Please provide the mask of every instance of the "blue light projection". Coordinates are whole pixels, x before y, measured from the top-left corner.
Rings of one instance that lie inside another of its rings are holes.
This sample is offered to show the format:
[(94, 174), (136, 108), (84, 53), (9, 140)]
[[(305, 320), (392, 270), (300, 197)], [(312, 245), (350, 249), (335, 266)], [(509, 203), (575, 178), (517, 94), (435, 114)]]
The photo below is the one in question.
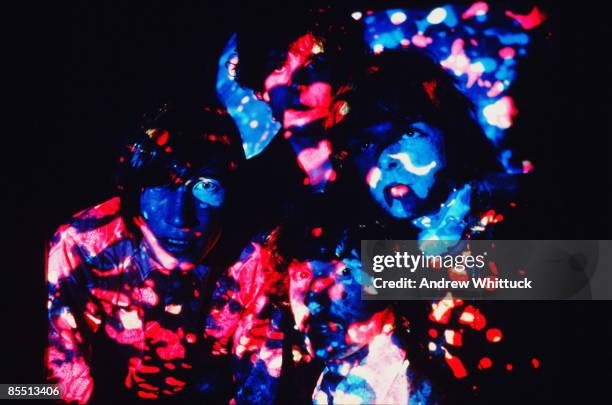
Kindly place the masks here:
[[(535, 6), (528, 15), (516, 14), (503, 7), (480, 1), (469, 5), (446, 5), (429, 9), (391, 9), (377, 12), (353, 10), (351, 16), (357, 20), (362, 18), (365, 26), (364, 37), (374, 53), (379, 53), (387, 49), (416, 47), (424, 49), (444, 67), (456, 76), (460, 88), (475, 104), (478, 119), (487, 137), (498, 149), (498, 154), (508, 173), (525, 173), (533, 167), (530, 161), (516, 162), (510, 149), (503, 149), (502, 142), (507, 129), (511, 127), (518, 111), (513, 100), (506, 92), (515, 79), (517, 61), (527, 55), (527, 47), (530, 41), (528, 31), (540, 25), (547, 17)], [(280, 124), (273, 121), (270, 109), (264, 102), (255, 98), (252, 91), (241, 88), (234, 80), (234, 67), (238, 57), (236, 51), (236, 35), (227, 44), (219, 60), (217, 80), (217, 93), (235, 121), (241, 133), (247, 158), (257, 155), (269, 143), (280, 128)]]
[(254, 157), (262, 151), (270, 142), (282, 126), (272, 119), (272, 111), (266, 103), (256, 98), (254, 91), (242, 87), (235, 82), (235, 67), (238, 61), (236, 46), (236, 33), (230, 39), (223, 50), (218, 62), (216, 90), (220, 100), (225, 106), (239, 129), (243, 142), (244, 151), (247, 159)]

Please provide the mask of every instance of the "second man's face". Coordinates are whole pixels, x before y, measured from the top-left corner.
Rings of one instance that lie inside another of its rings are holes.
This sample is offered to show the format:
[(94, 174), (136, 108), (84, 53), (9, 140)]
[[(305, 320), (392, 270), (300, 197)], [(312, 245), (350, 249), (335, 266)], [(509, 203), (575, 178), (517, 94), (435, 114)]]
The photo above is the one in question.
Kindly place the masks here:
[(264, 84), (264, 98), (269, 102), (275, 119), (282, 123), (284, 129), (288, 130), (297, 131), (327, 117), (330, 113), (334, 95), (331, 84), (331, 71), (322, 41), (317, 38), (312, 34), (308, 33), (296, 39), (290, 46), (288, 51), (280, 57), (275, 67), (266, 78)]

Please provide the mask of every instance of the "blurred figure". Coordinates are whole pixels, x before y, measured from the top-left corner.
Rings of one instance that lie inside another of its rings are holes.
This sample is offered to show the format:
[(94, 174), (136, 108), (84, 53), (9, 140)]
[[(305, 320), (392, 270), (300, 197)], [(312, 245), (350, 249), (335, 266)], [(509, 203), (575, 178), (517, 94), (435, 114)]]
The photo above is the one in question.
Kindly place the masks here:
[(312, 393), (312, 402), (319, 404), (340, 404), (355, 403), (384, 404), (433, 403), (431, 384), (420, 377), (409, 357), (409, 353), (416, 357), (416, 350), (410, 350), (402, 322), (404, 317), (397, 315), (391, 301), (364, 301), (361, 294), (372, 294), (366, 287), (368, 274), (362, 270), (359, 252), (360, 241), (357, 233), (345, 228), (334, 226), (326, 226), (319, 223), (313, 235), (312, 229), (288, 226), (281, 230), (278, 242), (279, 252), (288, 259), (290, 305), (297, 329), (304, 334), (308, 353), (325, 366)]
[(334, 153), (328, 131), (348, 114), (348, 104), (337, 98), (349, 89), (362, 73), (368, 51), (364, 41), (361, 24), (350, 17), (349, 13), (331, 8), (307, 10), (297, 16), (295, 10), (281, 7), (267, 8), (257, 4), (257, 19), (246, 11), (237, 34), (238, 61), (236, 68), (236, 80), (241, 86), (253, 89), (258, 96), (270, 105), (275, 119), (281, 123), (281, 130), (262, 152), (247, 162), (247, 169), (252, 175), (251, 188), (248, 195), (257, 195), (252, 208), (261, 229), (268, 228), (282, 216), (283, 206), (299, 200), (307, 193), (323, 193), (337, 177), (331, 158)]

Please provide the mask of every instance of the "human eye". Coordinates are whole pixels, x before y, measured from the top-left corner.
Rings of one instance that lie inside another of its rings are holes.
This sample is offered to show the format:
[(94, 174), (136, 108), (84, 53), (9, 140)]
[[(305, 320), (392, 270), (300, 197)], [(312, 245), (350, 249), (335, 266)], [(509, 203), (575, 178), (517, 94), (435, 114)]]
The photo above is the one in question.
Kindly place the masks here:
[(202, 202), (207, 203), (211, 205), (218, 206), (223, 202), (224, 190), (220, 182), (214, 179), (208, 178), (199, 178), (192, 188), (192, 192), (195, 198)]
[(412, 128), (409, 128), (403, 133), (402, 138), (405, 139), (412, 139), (416, 138), (425, 137), (427, 134), (423, 131), (419, 129), (411, 127)]
[(352, 272), (350, 268), (346, 266), (343, 266), (336, 270), (336, 276), (341, 279), (350, 279), (352, 276)]

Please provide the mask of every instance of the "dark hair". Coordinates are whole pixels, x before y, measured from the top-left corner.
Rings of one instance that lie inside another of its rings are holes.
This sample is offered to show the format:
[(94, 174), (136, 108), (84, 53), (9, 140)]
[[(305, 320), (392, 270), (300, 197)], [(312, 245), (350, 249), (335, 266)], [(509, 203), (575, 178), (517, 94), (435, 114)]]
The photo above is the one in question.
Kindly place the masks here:
[(285, 57), (290, 45), (301, 36), (310, 33), (322, 41), (332, 69), (332, 86), (336, 88), (344, 84), (350, 83), (365, 65), (364, 60), (368, 51), (363, 35), (361, 23), (351, 18), (349, 12), (331, 7), (315, 9), (307, 9), (299, 13), (289, 1), (286, 6), (263, 6), (258, 2), (253, 13), (243, 12), (244, 18), (237, 33), (237, 49), (239, 58), (236, 70), (236, 80), (241, 86), (262, 92), (265, 78), (283, 60), (278, 60), (279, 56)]
[(209, 168), (214, 170), (216, 176), (225, 183), (231, 196), (232, 184), (236, 179), (235, 172), (244, 159), (244, 155), (239, 135), (230, 116), (223, 109), (191, 104), (165, 104), (151, 114), (147, 114), (136, 133), (123, 151), (119, 159), (117, 185), (122, 201), (122, 212), (127, 224), (131, 224), (131, 218), (138, 214), (140, 209), (139, 200), (140, 193), (145, 187), (172, 182), (189, 176), (194, 169)]
[[(423, 120), (443, 131), (446, 156), (446, 166), (439, 174), (445, 178), (444, 184), (440, 182), (432, 192), (432, 201), (446, 197), (450, 189), (485, 179), (490, 174), (503, 172), (502, 167), (496, 158), (495, 152), (476, 119), (473, 104), (456, 86), (456, 80), (437, 63), (424, 50), (391, 50), (370, 57), (368, 73), (344, 96), (349, 106), (349, 112), (345, 119), (333, 128), (330, 138), (334, 144), (337, 159), (341, 167), (338, 192), (355, 201), (353, 208), (374, 218), (389, 219), (387, 214), (372, 201), (362, 177), (358, 175), (351, 157), (353, 144), (358, 143), (360, 135), (365, 128), (382, 121), (403, 122)], [(403, 222), (397, 219), (385, 222)], [(480, 193), (481, 187), (475, 190)]]
[(344, 122), (339, 125), (335, 131), (334, 137), (342, 148), (347, 148), (349, 137), (358, 136), (361, 130), (373, 124), (386, 120), (397, 122), (414, 120), (420, 118), (443, 130), (447, 156), (448, 175), (457, 185), (482, 178), (490, 173), (503, 170), (496, 159), (494, 150), (476, 119), (473, 104), (456, 86), (456, 82), (454, 78), (422, 50), (399, 50), (385, 52), (371, 57), (369, 73), (348, 97), (350, 111)]

